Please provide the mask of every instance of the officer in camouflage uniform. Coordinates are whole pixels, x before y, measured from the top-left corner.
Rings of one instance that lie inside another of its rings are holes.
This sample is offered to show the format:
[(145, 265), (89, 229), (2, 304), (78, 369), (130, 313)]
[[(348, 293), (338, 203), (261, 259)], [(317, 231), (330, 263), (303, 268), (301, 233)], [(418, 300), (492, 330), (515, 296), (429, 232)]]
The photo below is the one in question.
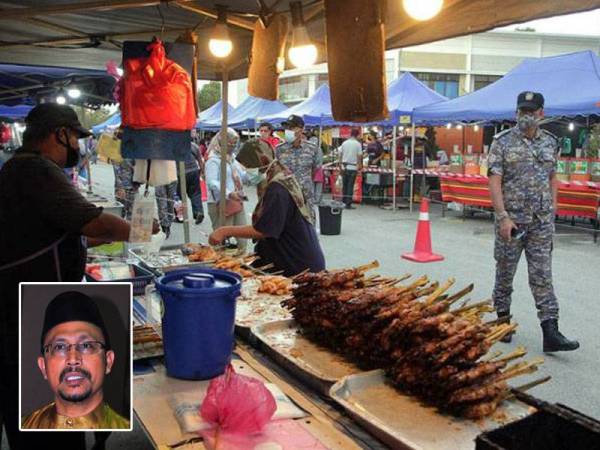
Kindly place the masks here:
[[(493, 299), (499, 318), (509, 318), (513, 280), (521, 254), (524, 249), (528, 265), (529, 284), (537, 307), (543, 333), (543, 351), (548, 352), (576, 350), (579, 346), (578, 342), (568, 340), (558, 331), (558, 303), (552, 286), (552, 256), (554, 225), (554, 213), (557, 191), (555, 168), (557, 162), (558, 144), (556, 136), (538, 127), (539, 120), (543, 117), (544, 98), (540, 93), (524, 92), (517, 97), (517, 126), (496, 135), (491, 147), (488, 161), (491, 195), (496, 215), (494, 256), (496, 260), (496, 276)], [(508, 335), (502, 340), (509, 343), (512, 337)]]
[(302, 118), (296, 115), (292, 115), (282, 124), (285, 129), (285, 142), (276, 148), (276, 153), (277, 159), (289, 169), (296, 178), (301, 186), (311, 213), (313, 224), (315, 217), (314, 208), (315, 204), (313, 178), (314, 173), (322, 164), (322, 154), (314, 143), (303, 139), (304, 122)]
[(177, 180), (169, 184), (155, 187), (155, 194), (160, 225), (167, 238), (170, 236), (170, 229), (175, 217), (175, 196), (177, 192)]

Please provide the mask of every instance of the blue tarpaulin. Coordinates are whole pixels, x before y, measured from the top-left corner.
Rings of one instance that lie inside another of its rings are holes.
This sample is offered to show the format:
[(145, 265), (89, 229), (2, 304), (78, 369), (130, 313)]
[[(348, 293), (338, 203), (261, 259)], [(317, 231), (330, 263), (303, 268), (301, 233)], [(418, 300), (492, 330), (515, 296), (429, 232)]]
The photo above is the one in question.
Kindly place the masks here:
[(332, 121), (330, 90), (328, 84), (322, 84), (315, 92), (312, 96), (300, 103), (278, 113), (261, 117), (261, 121), (267, 121), (275, 124), (279, 124), (287, 119), (291, 115), (297, 115), (303, 118), (306, 125), (315, 126)]
[(390, 119), (389, 121), (391, 125), (399, 123), (400, 116), (412, 116), (413, 110), (418, 107), (446, 101), (446, 97), (438, 93), (413, 76), (411, 73), (407, 72), (388, 85), (387, 96), (388, 107), (390, 114)]
[(117, 128), (121, 123), (121, 114), (118, 112), (111, 116), (103, 122), (91, 128), (94, 134), (99, 134), (109, 129)]
[(0, 118), (9, 119), (13, 120), (25, 118), (29, 112), (33, 107), (32, 105), (0, 106)]
[(55, 98), (59, 93), (66, 96), (66, 90), (77, 87), (81, 92), (81, 96), (77, 99), (69, 99), (69, 103), (98, 105), (113, 102), (112, 92), (115, 84), (115, 79), (104, 70), (85, 70), (81, 69), (28, 65), (0, 64), (0, 105), (36, 104), (42, 99)]
[[(390, 112), (390, 118), (385, 121), (369, 123), (370, 124), (358, 123), (354, 125), (379, 125), (392, 126), (398, 124), (400, 116), (406, 115), (410, 116), (415, 107), (443, 101), (447, 99), (428, 87), (408, 72), (388, 85), (388, 108)], [(328, 84), (322, 84), (312, 96), (303, 102), (277, 114), (260, 118), (278, 124), (293, 114), (303, 117), (306, 125), (313, 126), (319, 125), (328, 126), (337, 126), (351, 123), (335, 121), (332, 117), (330, 91)]]
[(545, 116), (552, 117), (600, 114), (600, 58), (590, 50), (575, 53), (543, 58), (527, 59), (499, 80), (475, 92), (444, 102), (415, 109), (414, 113), (415, 121), (422, 123), (438, 123), (458, 121), (489, 121), (514, 119), (518, 93), (525, 91), (541, 92), (545, 98)]
[[(286, 105), (278, 101), (271, 101), (255, 97), (249, 96), (236, 108), (233, 111), (228, 119), (228, 126), (235, 129), (252, 129), (256, 127), (257, 118), (278, 113), (287, 109)], [(219, 121), (202, 123), (203, 130), (212, 127), (217, 130), (221, 125)]]
[[(203, 129), (205, 123), (217, 122), (221, 122), (222, 110), (222, 100), (219, 101), (207, 109), (200, 112), (199, 117), (196, 123), (196, 128)], [(228, 116), (232, 114), (233, 108), (229, 103), (227, 106)]]

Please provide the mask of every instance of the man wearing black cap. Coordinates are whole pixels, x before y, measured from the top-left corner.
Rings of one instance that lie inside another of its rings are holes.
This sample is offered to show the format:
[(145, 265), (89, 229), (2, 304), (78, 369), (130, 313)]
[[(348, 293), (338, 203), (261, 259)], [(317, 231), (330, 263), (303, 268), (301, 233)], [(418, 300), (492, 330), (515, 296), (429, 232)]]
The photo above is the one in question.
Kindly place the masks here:
[(304, 122), (300, 116), (292, 115), (282, 124), (285, 130), (285, 142), (276, 148), (276, 153), (277, 159), (289, 169), (300, 184), (311, 212), (313, 224), (315, 220), (314, 205), (314, 192), (313, 177), (315, 172), (322, 164), (322, 157), (317, 146), (311, 142), (303, 138)]
[(129, 421), (122, 417), (103, 401), (103, 385), (105, 376), (111, 372), (115, 357), (106, 328), (98, 307), (92, 299), (83, 293), (75, 291), (69, 291), (60, 294), (51, 301), (46, 309), (41, 337), (41, 355), (38, 359), (39, 369), (53, 391), (55, 399), (52, 403), (35, 411), (23, 420), (22, 428), (34, 429), (129, 429)]
[[(551, 352), (576, 350), (579, 346), (579, 342), (569, 340), (558, 331), (558, 302), (553, 290), (551, 269), (555, 213), (557, 198), (557, 182), (555, 170), (558, 152), (558, 143), (555, 136), (539, 127), (539, 123), (543, 116), (544, 96), (535, 92), (522, 92), (517, 98), (517, 126), (496, 135), (491, 147), (488, 162), (490, 192), (496, 215), (496, 234), (494, 254), (496, 261), (496, 277), (493, 295), (494, 304), (499, 317), (508, 319), (510, 315), (512, 284), (521, 254), (524, 249), (528, 265), (529, 282), (535, 301), (543, 333), (543, 352)], [(508, 335), (503, 341), (510, 342), (512, 336)]]
[(75, 112), (70, 106), (47, 103), (34, 107), (25, 119), (26, 129), (23, 135), (23, 145), (0, 171), (0, 374), (0, 414), (3, 418), (9, 442), (12, 448), (26, 447), (25, 438), (18, 431), (18, 340), (18, 283), (29, 281), (81, 281), (84, 274), (86, 255), (86, 243), (84, 237), (106, 241), (124, 241), (128, 239), (130, 227), (128, 223), (115, 215), (104, 213), (102, 209), (88, 202), (70, 183), (62, 169), (76, 165), (79, 157), (78, 139), (90, 134), (80, 123)]

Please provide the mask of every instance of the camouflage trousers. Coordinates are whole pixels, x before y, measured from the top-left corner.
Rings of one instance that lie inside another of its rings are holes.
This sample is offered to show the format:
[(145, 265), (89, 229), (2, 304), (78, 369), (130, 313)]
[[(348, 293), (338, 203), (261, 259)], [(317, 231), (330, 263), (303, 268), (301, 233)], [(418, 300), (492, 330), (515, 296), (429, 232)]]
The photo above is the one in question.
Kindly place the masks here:
[(541, 221), (534, 216), (533, 222), (528, 224), (518, 224), (519, 228), (527, 231), (522, 238), (505, 241), (499, 236), (499, 227), (496, 223), (496, 232), (494, 254), (496, 262), (496, 272), (495, 285), (492, 298), (497, 312), (509, 312), (511, 303), (511, 295), (513, 291), (513, 281), (521, 255), (524, 249), (528, 267), (529, 285), (534, 298), (540, 321), (551, 319), (558, 319), (559, 308), (557, 299), (554, 292), (552, 280), (552, 259), (554, 224), (550, 222)]
[(155, 187), (155, 194), (160, 225), (164, 228), (169, 228), (174, 220), (175, 216), (175, 208), (174, 210), (175, 197), (177, 190), (177, 180), (167, 185), (159, 186)]

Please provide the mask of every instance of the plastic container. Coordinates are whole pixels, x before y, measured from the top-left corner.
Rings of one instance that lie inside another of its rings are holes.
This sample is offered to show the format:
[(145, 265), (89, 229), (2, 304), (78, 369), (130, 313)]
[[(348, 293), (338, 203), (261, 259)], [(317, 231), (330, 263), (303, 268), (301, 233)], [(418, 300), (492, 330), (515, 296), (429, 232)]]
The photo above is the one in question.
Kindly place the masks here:
[(95, 282), (131, 282), (133, 286), (133, 295), (144, 295), (146, 286), (153, 280), (154, 274), (146, 269), (135, 264), (129, 264), (135, 276), (130, 278), (99, 279), (94, 274), (89, 271), (90, 263), (86, 267), (86, 271), (85, 275), (86, 281)]
[(227, 271), (212, 269), (185, 269), (171, 272), (157, 279), (156, 286), (162, 298), (164, 312), (162, 320), (163, 342), (167, 374), (171, 377), (194, 380), (201, 380), (213, 378), (223, 373), (230, 361), (234, 343), (234, 325), (236, 298), (240, 295), (241, 278), (236, 274)]
[(343, 203), (336, 201), (331, 201), (327, 202), (322, 202), (319, 206), (319, 213), (320, 233), (323, 235), (337, 235), (341, 234), (342, 211), (344, 207)]

